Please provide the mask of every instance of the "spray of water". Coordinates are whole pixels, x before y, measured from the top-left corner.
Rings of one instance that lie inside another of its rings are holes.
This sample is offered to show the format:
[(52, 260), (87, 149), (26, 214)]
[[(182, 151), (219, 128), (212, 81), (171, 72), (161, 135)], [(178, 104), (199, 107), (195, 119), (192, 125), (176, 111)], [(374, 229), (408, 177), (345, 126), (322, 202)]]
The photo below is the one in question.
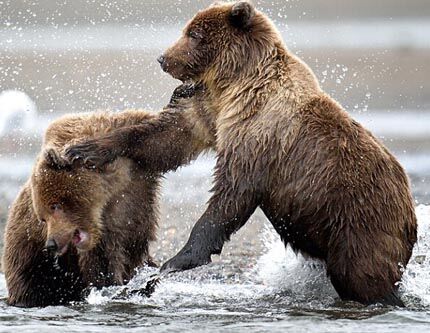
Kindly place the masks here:
[(37, 117), (37, 110), (36, 106), (29, 96), (23, 92), (14, 90), (5, 90), (0, 95), (0, 136), (15, 132), (27, 133), (32, 131)]
[[(301, 254), (296, 255), (289, 247), (285, 248), (278, 235), (273, 230), (267, 230), (264, 238), (267, 243), (267, 251), (260, 257), (256, 271), (262, 282), (280, 290), (289, 291), (296, 297), (309, 299), (315, 297), (322, 300), (335, 299), (336, 293), (326, 275), (324, 264), (318, 261), (304, 258)], [(408, 306), (421, 306), (426, 307), (430, 306), (430, 206), (420, 205), (416, 209), (418, 221), (418, 239), (409, 263), (405, 269), (403, 277), (399, 284), (402, 297)]]
[[(129, 302), (155, 306), (172, 306), (176, 308), (185, 307), (206, 307), (215, 305), (235, 303), (239, 308), (241, 303), (249, 306), (254, 301), (265, 301), (275, 303), (282, 299), (282, 304), (290, 306), (308, 306), (322, 308), (333, 305), (338, 297), (327, 276), (324, 264), (318, 261), (305, 258), (284, 245), (274, 230), (267, 228), (261, 238), (266, 247), (265, 251), (258, 260), (256, 266), (250, 269), (240, 281), (227, 281), (222, 278), (211, 276), (205, 267), (199, 268), (190, 272), (161, 277), (161, 281), (150, 298), (132, 292), (129, 297), (125, 297), (130, 290), (137, 290), (145, 286), (147, 282), (158, 271), (153, 268), (143, 268), (126, 287), (112, 287), (101, 290), (93, 290), (87, 298), (88, 303), (96, 305), (103, 304), (120, 299)], [(410, 262), (406, 269), (400, 285), (402, 296), (408, 306), (413, 307), (425, 307), (430, 306), (430, 281), (428, 277), (430, 273), (430, 206), (422, 205), (416, 208), (419, 224), (419, 238)]]
[(419, 205), (416, 210), (418, 221), (418, 240), (414, 248), (413, 254), (409, 263), (405, 270), (402, 281), (400, 283), (400, 289), (402, 292), (407, 303), (414, 305), (420, 305), (426, 307), (430, 306), (430, 233), (430, 206)]
[(325, 266), (322, 262), (304, 257), (300, 253), (296, 254), (289, 246), (285, 247), (278, 234), (272, 229), (266, 229), (263, 239), (264, 244), (266, 244), (266, 251), (259, 259), (255, 270), (255, 274), (259, 282), (272, 287), (279, 292), (286, 293), (297, 299), (305, 301), (318, 300), (324, 301), (324, 303), (331, 303), (336, 297), (336, 293), (329, 280), (326, 275)]

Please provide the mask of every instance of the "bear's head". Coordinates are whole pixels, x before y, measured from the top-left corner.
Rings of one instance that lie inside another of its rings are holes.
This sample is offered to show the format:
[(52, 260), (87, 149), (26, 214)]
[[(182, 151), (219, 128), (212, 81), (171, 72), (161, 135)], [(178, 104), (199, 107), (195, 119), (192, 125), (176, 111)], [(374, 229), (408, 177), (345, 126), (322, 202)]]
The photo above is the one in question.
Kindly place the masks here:
[(272, 54), (277, 43), (282, 43), (278, 33), (276, 29), (268, 18), (260, 12), (256, 10), (252, 4), (246, 1), (241, 1), (234, 3), (227, 3), (219, 2), (200, 12), (187, 24), (179, 40), (162, 55), (158, 59), (163, 70), (167, 72), (175, 78), (184, 81), (201, 81), (205, 82), (219, 78), (230, 78), (234, 76), (239, 77), (245, 72), (258, 70), (259, 64)]
[[(70, 246), (75, 246), (78, 252), (89, 251), (99, 244), (103, 230), (103, 212), (113, 193), (125, 187), (130, 178), (127, 168), (118, 168), (117, 161), (103, 170), (90, 170), (82, 166), (73, 166), (63, 159), (55, 149), (51, 148), (45, 150), (38, 160), (33, 171), (31, 179), (31, 188), (33, 207), (39, 223), (45, 224), (46, 236), (46, 249), (53, 255), (62, 255), (67, 252)], [(123, 163), (124, 159), (118, 162)]]

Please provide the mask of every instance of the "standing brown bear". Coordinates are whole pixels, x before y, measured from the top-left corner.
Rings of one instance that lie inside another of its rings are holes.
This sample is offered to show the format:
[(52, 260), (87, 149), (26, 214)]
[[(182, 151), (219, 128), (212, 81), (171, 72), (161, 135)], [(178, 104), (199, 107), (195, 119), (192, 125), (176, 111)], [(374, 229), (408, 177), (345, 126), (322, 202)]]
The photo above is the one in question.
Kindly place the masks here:
[[(326, 263), (327, 273), (341, 298), (366, 303), (382, 302), (388, 304), (403, 305), (397, 294), (396, 282), (401, 279), (403, 267), (408, 263), (417, 235), (416, 218), (407, 175), (393, 155), (368, 131), (348, 115), (337, 102), (323, 92), (309, 67), (288, 51), (271, 21), (248, 2), (216, 4), (198, 13), (186, 26), (182, 36), (159, 60), (163, 69), (174, 77), (204, 87), (197, 91), (196, 108), (170, 115), (170, 120), (151, 127), (144, 124), (116, 131), (105, 137), (74, 147), (67, 152), (68, 158), (85, 158), (89, 164), (101, 165), (121, 155), (147, 162), (171, 153), (189, 155), (193, 142), (205, 142), (217, 152), (213, 193), (205, 212), (194, 227), (184, 248), (161, 268), (168, 271), (183, 270), (209, 263), (213, 254), (219, 254), (230, 235), (243, 226), (257, 207), (261, 208), (285, 243), (308, 256), (320, 259)], [(182, 133), (184, 145), (166, 142), (163, 150), (148, 156), (146, 151), (152, 135), (161, 136), (173, 132)]]
[(38, 158), (30, 179), (23, 188), (11, 209), (6, 228), (3, 264), (9, 295), (8, 304), (25, 307), (63, 304), (81, 299), (85, 288), (92, 286), (97, 287), (123, 284), (133, 276), (136, 268), (151, 260), (148, 250), (149, 242), (155, 240), (155, 231), (158, 219), (158, 193), (160, 174), (156, 169), (143, 168), (130, 159), (122, 158), (101, 169), (90, 170), (82, 166), (72, 166), (59, 156), (66, 145), (107, 133), (116, 128), (148, 121), (155, 116), (138, 110), (114, 114), (104, 113), (66, 116), (54, 122), (46, 132), (42, 152)]

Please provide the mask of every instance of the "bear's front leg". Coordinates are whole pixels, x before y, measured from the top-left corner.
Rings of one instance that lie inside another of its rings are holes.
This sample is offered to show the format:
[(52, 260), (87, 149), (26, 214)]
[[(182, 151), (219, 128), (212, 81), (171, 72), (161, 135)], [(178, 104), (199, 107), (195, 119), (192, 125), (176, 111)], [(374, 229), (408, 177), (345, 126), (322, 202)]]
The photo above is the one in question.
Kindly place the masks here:
[(106, 164), (113, 161), (122, 154), (124, 149), (123, 147), (127, 140), (121, 136), (123, 136), (121, 132), (115, 132), (99, 138), (90, 140), (67, 148), (65, 152), (65, 157), (68, 161), (73, 162), (80, 160), (85, 165), (90, 168), (101, 168)]
[(148, 119), (142, 123), (141, 117), (129, 120), (133, 125), (118, 127), (110, 133), (69, 147), (65, 150), (64, 157), (70, 163), (79, 161), (89, 168), (101, 168), (106, 164), (113, 161), (120, 156), (127, 157), (142, 163), (146, 166), (150, 165), (150, 169), (163, 172), (172, 170), (189, 161), (190, 157), (200, 152), (201, 148), (192, 147), (194, 139), (191, 132), (193, 126), (183, 114), (184, 110), (192, 108), (191, 104), (187, 102), (193, 97), (197, 89), (202, 92), (202, 87), (197, 88), (190, 84), (183, 84), (175, 89), (169, 104), (155, 119)]
[[(212, 254), (220, 254), (224, 243), (230, 239), (231, 234), (239, 230), (246, 222), (255, 210), (259, 203), (259, 196), (249, 181), (241, 178), (233, 178), (230, 170), (231, 166), (220, 158), (217, 162), (215, 173), (215, 185), (213, 189), (214, 193), (209, 202), (208, 208), (195, 225), (186, 244), (177, 255), (168, 261), (162, 266), (161, 271), (166, 272), (181, 271), (193, 268), (210, 263)], [(244, 174), (239, 171), (237, 174)]]
[(203, 87), (201, 85), (197, 86), (191, 83), (185, 83), (175, 88), (175, 89), (172, 95), (169, 103), (166, 108), (176, 108), (181, 107), (181, 102), (185, 100), (187, 100), (195, 96), (197, 90), (198, 91), (203, 91)]

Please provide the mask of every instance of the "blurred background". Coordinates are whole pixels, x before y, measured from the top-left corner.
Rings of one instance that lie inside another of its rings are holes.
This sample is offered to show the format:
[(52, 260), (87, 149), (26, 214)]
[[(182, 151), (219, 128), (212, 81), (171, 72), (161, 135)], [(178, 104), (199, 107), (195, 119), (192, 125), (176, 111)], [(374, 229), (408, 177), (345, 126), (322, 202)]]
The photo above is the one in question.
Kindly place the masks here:
[[(185, 23), (196, 11), (205, 7), (213, 1), (175, 0), (122, 0), (0, 0), (0, 216), (4, 223), (8, 207), (22, 184), (26, 181), (35, 157), (40, 148), (42, 134), (49, 121), (64, 113), (107, 109), (142, 108), (158, 110), (168, 102), (171, 92), (179, 83), (161, 71), (155, 58), (178, 37)], [(254, 1), (255, 5), (273, 19), (281, 32), (288, 47), (306, 61), (315, 72), (325, 90), (338, 100), (352, 115), (377, 134), (401, 161), (411, 177), (416, 203), (429, 203), (430, 147), (430, 0), (365, 0), (355, 1), (333, 0), (292, 0), (287, 1)], [(203, 211), (211, 181), (212, 155), (201, 158), (191, 166), (168, 176), (164, 187), (161, 236), (163, 244), (170, 249), (162, 256), (171, 254), (185, 240), (191, 226)], [(177, 221), (184, 221), (180, 229), (176, 228)]]

